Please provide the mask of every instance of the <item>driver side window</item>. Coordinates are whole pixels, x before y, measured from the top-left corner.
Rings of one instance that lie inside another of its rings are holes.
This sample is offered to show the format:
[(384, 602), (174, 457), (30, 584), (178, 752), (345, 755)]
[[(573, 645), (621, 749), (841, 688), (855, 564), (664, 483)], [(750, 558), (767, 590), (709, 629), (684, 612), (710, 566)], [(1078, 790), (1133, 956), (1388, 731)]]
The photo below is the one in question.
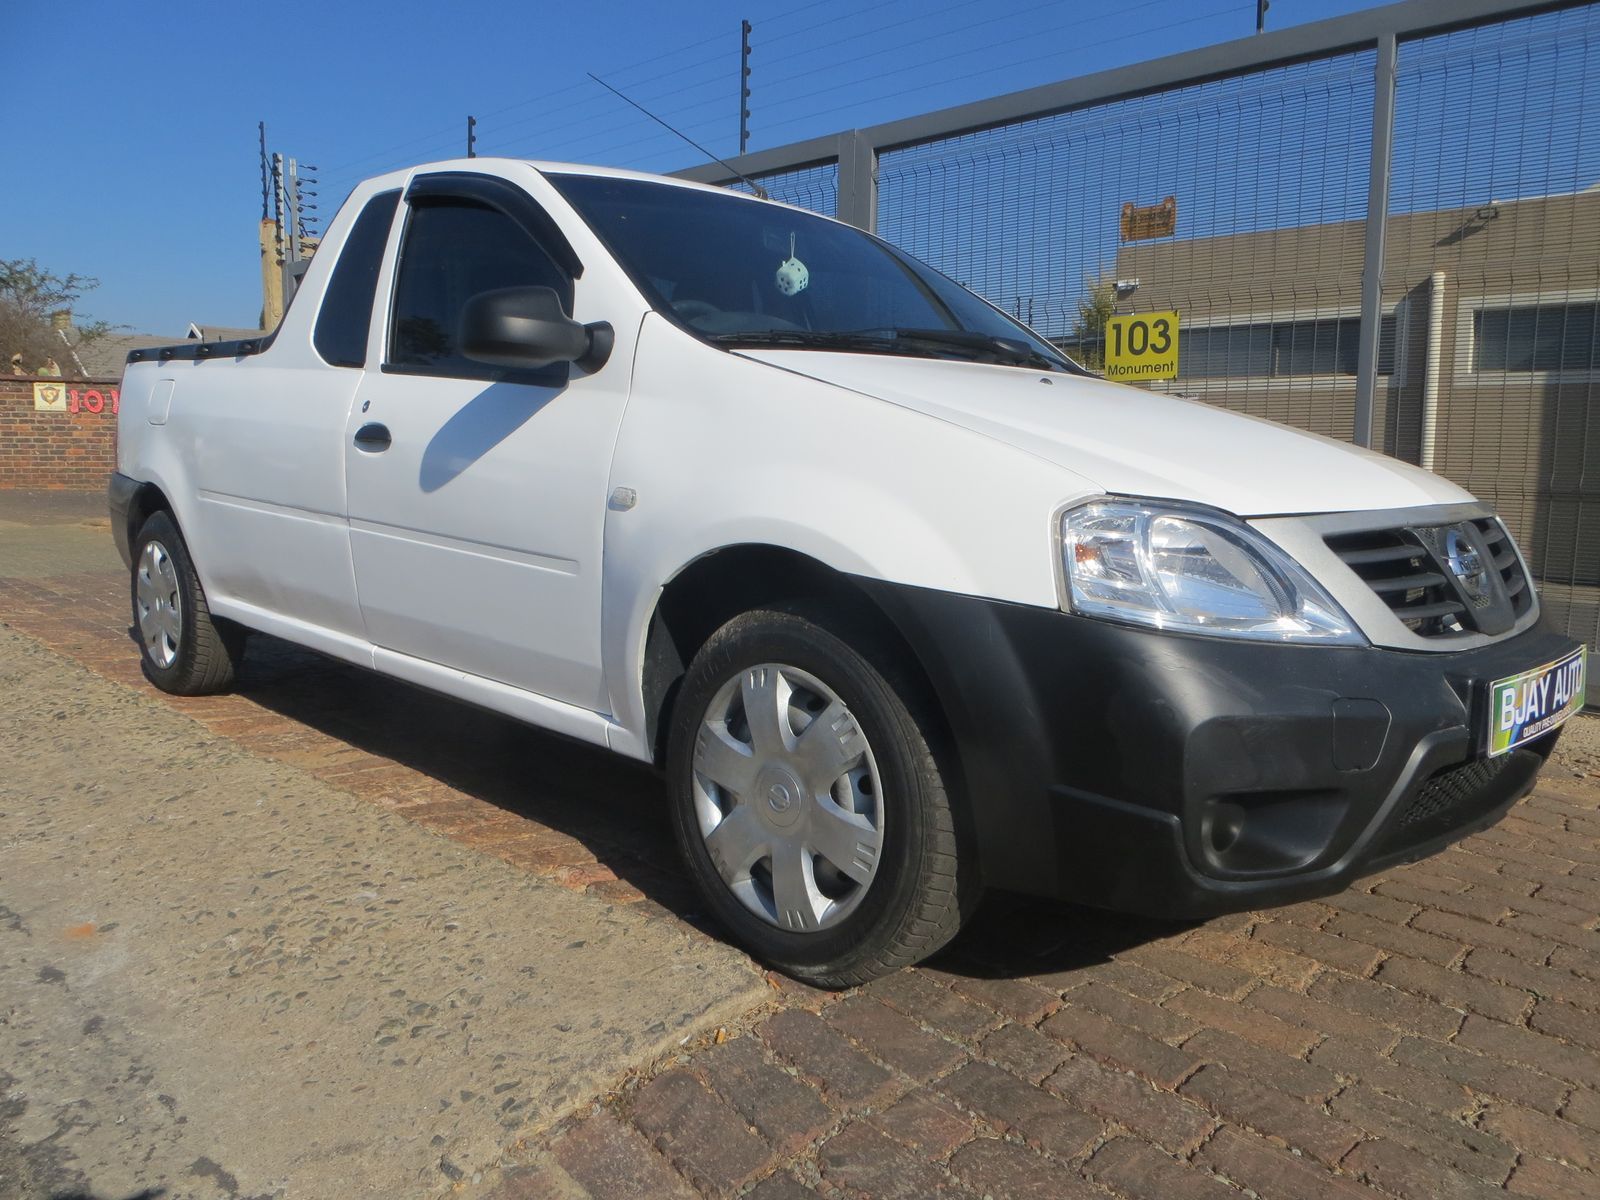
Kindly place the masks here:
[(467, 300), (482, 292), (506, 287), (538, 285), (554, 288), (569, 313), (573, 302), (573, 281), (518, 222), (497, 208), (467, 199), (426, 197), (413, 200), (398, 264), (387, 360), (391, 369), (472, 378), (497, 378), (505, 372), (463, 356), (457, 344), (460, 315)]

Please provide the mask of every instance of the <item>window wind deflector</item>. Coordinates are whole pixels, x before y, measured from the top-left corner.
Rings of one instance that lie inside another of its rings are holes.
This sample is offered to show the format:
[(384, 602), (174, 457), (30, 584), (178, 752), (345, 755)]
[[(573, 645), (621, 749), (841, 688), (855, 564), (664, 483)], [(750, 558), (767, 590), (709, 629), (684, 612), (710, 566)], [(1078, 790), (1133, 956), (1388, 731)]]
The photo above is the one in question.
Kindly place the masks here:
[(502, 211), (523, 227), (573, 280), (583, 277), (583, 264), (558, 225), (530, 194), (514, 183), (501, 177), (462, 171), (440, 171), (415, 176), (406, 191), (407, 203), (426, 202), (431, 199), (475, 202)]

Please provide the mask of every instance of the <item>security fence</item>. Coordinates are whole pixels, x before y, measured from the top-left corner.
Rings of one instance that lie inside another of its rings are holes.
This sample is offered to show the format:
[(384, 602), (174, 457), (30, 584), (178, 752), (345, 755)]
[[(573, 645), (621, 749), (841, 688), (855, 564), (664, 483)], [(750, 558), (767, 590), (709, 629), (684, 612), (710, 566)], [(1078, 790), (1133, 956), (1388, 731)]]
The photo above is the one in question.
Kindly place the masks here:
[[(929, 114), (746, 155), (731, 164), (779, 198), (873, 229), (956, 278), (1107, 374), (1371, 446), (1441, 472), (1496, 506), (1516, 533), (1541, 584), (1550, 618), (1593, 648), (1600, 643), (1600, 131), (1600, 3), (1533, 3), (1508, 0), (1411, 0)], [(1177, 328), (1175, 356), (1150, 331), (1161, 313)], [(681, 174), (729, 184), (725, 168), (710, 164)]]
[[(837, 162), (828, 162), (767, 176), (760, 179), (762, 189), (770, 199), (805, 208), (830, 217), (837, 216), (839, 168)], [(741, 182), (734, 182), (729, 186), (748, 192), (753, 190)]]

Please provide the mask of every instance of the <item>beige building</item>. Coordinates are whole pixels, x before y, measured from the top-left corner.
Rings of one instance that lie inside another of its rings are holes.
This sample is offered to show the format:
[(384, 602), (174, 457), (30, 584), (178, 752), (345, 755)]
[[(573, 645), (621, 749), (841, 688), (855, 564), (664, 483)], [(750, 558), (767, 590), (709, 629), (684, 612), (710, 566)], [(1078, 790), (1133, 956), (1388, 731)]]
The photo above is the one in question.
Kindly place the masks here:
[[(1544, 587), (1550, 615), (1593, 646), (1600, 638), (1600, 184), (1577, 193), (1394, 216), (1387, 226), (1382, 329), (1374, 439), (1377, 448), (1437, 470), (1497, 506), (1518, 537)], [(1179, 378), (1151, 385), (1348, 440), (1353, 430), (1364, 222), (1351, 221), (1235, 235), (1138, 243), (1121, 247), (1116, 260), (1117, 312), (1179, 311)]]

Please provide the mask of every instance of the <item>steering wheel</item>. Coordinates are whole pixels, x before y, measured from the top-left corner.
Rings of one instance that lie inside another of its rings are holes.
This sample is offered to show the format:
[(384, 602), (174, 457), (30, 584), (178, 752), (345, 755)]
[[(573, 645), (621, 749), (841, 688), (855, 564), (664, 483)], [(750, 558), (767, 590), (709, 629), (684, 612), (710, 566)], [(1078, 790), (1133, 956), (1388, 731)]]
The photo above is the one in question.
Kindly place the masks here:
[(672, 306), (677, 314), (686, 320), (691, 321), (722, 312), (718, 307), (704, 300), (689, 298), (673, 301)]

